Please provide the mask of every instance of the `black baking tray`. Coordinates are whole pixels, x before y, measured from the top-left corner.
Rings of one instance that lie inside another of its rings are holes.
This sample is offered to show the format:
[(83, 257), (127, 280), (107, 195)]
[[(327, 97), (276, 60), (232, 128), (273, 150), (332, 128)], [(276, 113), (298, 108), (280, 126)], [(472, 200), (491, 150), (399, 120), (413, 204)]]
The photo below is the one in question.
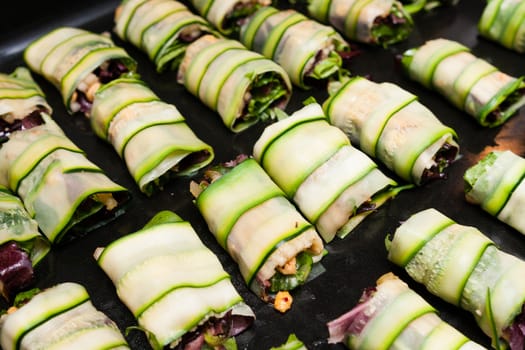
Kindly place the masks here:
[[(509, 149), (525, 157), (525, 112), (521, 111), (502, 126), (490, 129), (479, 126), (473, 118), (455, 108), (437, 93), (426, 89), (404, 76), (396, 59), (404, 50), (421, 44), (428, 39), (442, 37), (456, 40), (471, 48), (473, 52), (514, 77), (524, 74), (523, 56), (478, 36), (477, 26), (485, 1), (462, 0), (457, 6), (439, 8), (414, 16), (415, 28), (408, 40), (387, 49), (355, 44), (361, 54), (354, 58), (349, 67), (353, 74), (366, 76), (378, 82), (390, 81), (419, 96), (421, 102), (432, 110), (443, 123), (455, 129), (459, 136), (461, 158), (447, 171), (448, 178), (402, 192), (371, 215), (344, 239), (336, 239), (326, 246), (329, 253), (321, 262), (327, 271), (293, 292), (294, 302), (291, 310), (283, 315), (260, 300), (245, 286), (234, 262), (216, 242), (193, 203), (188, 189), (190, 181), (200, 176), (178, 178), (152, 197), (147, 197), (139, 191), (123, 162), (109, 144), (95, 136), (84, 116), (67, 114), (58, 91), (40, 76), (34, 75), (54, 109), (53, 117), (76, 144), (115, 181), (130, 189), (133, 197), (125, 213), (105, 226), (64, 245), (55, 247), (36, 269), (37, 286), (43, 288), (65, 281), (79, 282), (86, 287), (95, 305), (114, 319), (122, 330), (136, 323), (131, 314), (116, 296), (114, 287), (92, 257), (95, 248), (139, 229), (158, 211), (166, 209), (172, 210), (191, 223), (205, 244), (216, 253), (239, 291), (256, 314), (257, 319), (252, 327), (237, 337), (239, 349), (266, 349), (284, 343), (289, 334), (295, 333), (309, 349), (345, 349), (342, 344), (328, 345), (326, 323), (344, 313), (356, 304), (364, 288), (373, 285), (379, 276), (390, 271), (398, 275), (437, 309), (442, 317), (469, 337), (489, 348), (491, 340), (479, 330), (472, 315), (438, 299), (412, 280), (400, 269), (387, 260), (384, 240), (402, 221), (418, 211), (434, 207), (461, 224), (475, 226), (496, 242), (503, 250), (525, 259), (525, 236), (465, 201), (463, 194), (463, 172), (490, 149)], [(30, 41), (59, 26), (75, 26), (98, 32), (111, 31), (113, 26), (113, 12), (120, 1), (51, 1), (36, 3), (31, 6), (24, 2), (14, 3), (15, 11), (5, 15), (0, 23), (0, 72), (9, 73), (18, 66), (23, 65), (22, 52)], [(124, 47), (138, 62), (138, 72), (161, 98), (177, 106), (197, 135), (214, 147), (216, 154), (214, 164), (232, 159), (240, 153), (251, 153), (252, 146), (262, 130), (261, 124), (238, 134), (231, 133), (223, 124), (218, 116), (176, 82), (174, 72), (158, 74), (145, 54), (113, 35), (116, 44)], [(291, 113), (299, 108), (307, 97), (312, 96), (322, 102), (326, 96), (321, 89), (305, 91), (296, 88), (286, 111)], [(140, 331), (132, 331), (126, 336), (133, 349), (150, 349), (145, 337)]]

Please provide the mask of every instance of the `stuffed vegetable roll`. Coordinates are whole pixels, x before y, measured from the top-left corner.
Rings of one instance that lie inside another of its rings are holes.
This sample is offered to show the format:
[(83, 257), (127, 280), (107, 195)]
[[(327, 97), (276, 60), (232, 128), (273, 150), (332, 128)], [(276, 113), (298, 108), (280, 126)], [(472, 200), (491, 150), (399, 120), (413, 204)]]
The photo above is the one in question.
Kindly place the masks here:
[(478, 28), (480, 35), (501, 45), (507, 48), (521, 53), (525, 53), (525, 2), (518, 0), (491, 0), (486, 2), (485, 7), (478, 23)]
[(380, 161), (404, 180), (419, 185), (423, 184), (431, 180), (445, 178), (445, 169), (456, 160), (459, 153), (459, 146), (456, 133), (453, 129), (442, 124), (438, 118), (427, 108), (418, 101), (416, 96), (390, 82), (377, 83), (362, 77), (356, 76), (347, 81), (338, 89), (332, 92), (328, 99), (324, 102), (323, 107), (330, 123), (344, 131), (353, 143), (368, 155)]
[(493, 346), (498, 349), (508, 346), (513, 350), (522, 350), (525, 343), (524, 321), (525, 317), (525, 261), (498, 248), (496, 244), (475, 227), (459, 224), (432, 207), (413, 214), (396, 229), (392, 238), (387, 239), (388, 259), (403, 268), (416, 281), (423, 284), (430, 292), (444, 300), (471, 312), (480, 328), (492, 339)]
[(469, 48), (456, 41), (442, 38), (436, 38), (428, 41), (422, 45), (405, 51), (402, 56), (402, 64), (408, 76), (429, 89), (434, 89), (442, 95), (455, 106), (475, 118), (480, 125), (487, 127), (494, 127), (502, 124), (517, 112), (517, 110), (525, 104), (525, 84), (522, 77), (516, 78), (505, 73), (483, 59), (476, 57)]
[(89, 116), (94, 94), (100, 86), (126, 73), (136, 71), (136, 61), (128, 55), (124, 49), (115, 45), (111, 39), (108, 33), (97, 34), (79, 28), (69, 27), (60, 27), (32, 41), (24, 51), (24, 61), (32, 71), (44, 77), (60, 91), (64, 104), (70, 113), (81, 112)]
[(210, 35), (205, 35), (189, 45), (178, 71), (178, 82), (185, 86), (188, 91), (197, 97), (212, 110), (218, 113), (226, 127), (236, 133), (246, 129), (260, 121), (274, 118), (274, 108), (284, 109), (290, 100), (292, 89), (290, 79), (282, 67), (258, 53), (249, 50), (239, 42), (235, 40), (220, 38)]
[(86, 289), (82, 285), (72, 282), (64, 282), (42, 290), (35, 290), (35, 294), (27, 300), (21, 300), (21, 305), (16, 305), (10, 308), (0, 319), (0, 343), (3, 350), (26, 349), (81, 349), (85, 350), (108, 349), (122, 350), (130, 348), (115, 322), (104, 313), (95, 308)]
[(83, 233), (102, 225), (108, 220), (122, 213), (123, 205), (130, 198), (128, 190), (114, 182), (95, 164), (88, 159), (84, 151), (74, 144), (52, 118), (44, 95), (32, 77), (28, 69), (21, 66), (10, 75), (0, 75), (0, 107), (3, 111), (1, 120), (4, 128), (3, 143), (0, 149), (0, 185), (4, 186), (21, 199), (30, 216), (36, 220), (41, 231), (51, 242), (57, 243), (63, 239), (67, 232)]
[(235, 289), (229, 275), (223, 268), (217, 256), (203, 244), (191, 224), (170, 211), (160, 211), (141, 229), (116, 240), (105, 247), (97, 248), (94, 254), (97, 262), (115, 285), (118, 296), (134, 315), (140, 328), (146, 332), (153, 349), (190, 349), (219, 348), (236, 349), (235, 336), (245, 330), (254, 322), (255, 315)]
[(124, 159), (128, 169), (143, 193), (150, 195), (163, 186), (171, 177), (190, 174), (210, 163), (214, 156), (214, 151), (211, 146), (199, 139), (186, 123), (185, 119), (175, 106), (162, 101), (143, 81), (136, 77), (124, 77), (112, 81), (102, 86), (96, 93), (91, 112), (91, 124), (94, 131), (99, 137), (112, 144), (120, 157)]
[(303, 89), (310, 88), (321, 81), (334, 80), (339, 80), (348, 75), (343, 62), (351, 56), (349, 45), (334, 28), (315, 21), (292, 9), (280, 10), (274, 7), (268, 6), (261, 8), (244, 21), (240, 30), (240, 40), (246, 47), (257, 52), (274, 61), (284, 68), (293, 83)]
[(326, 242), (330, 242), (336, 235), (343, 238), (366, 217), (401, 190), (395, 181), (385, 175), (367, 155), (352, 146), (347, 136), (339, 129), (329, 124), (320, 105), (312, 102), (286, 118), (267, 126), (253, 147), (253, 155), (263, 168), (309, 221), (315, 224), (317, 230)]
[(187, 46), (201, 35), (216, 33), (210, 23), (203, 18), (194, 14), (183, 3), (173, 0), (125, 0), (118, 6), (115, 12), (115, 21), (114, 32), (123, 40), (129, 42), (147, 54), (149, 59), (155, 64), (158, 72), (169, 70), (176, 70), (181, 61)]
[(409, 349), (416, 350), (420, 349), (475, 350), (481, 350), (485, 348), (471, 340), (451, 325), (441, 319), (436, 309), (393, 273), (386, 273), (378, 279), (375, 286), (364, 290), (356, 306), (336, 319), (327, 323), (329, 334), (328, 344), (343, 343), (348, 349), (376, 350), (385, 349)]
[(195, 203), (217, 241), (230, 255), (237, 264), (244, 280), (251, 290), (263, 300), (274, 305), (275, 309), (285, 313), (291, 306), (292, 298), (289, 292), (307, 281), (314, 264), (318, 263), (324, 254), (324, 248), (322, 240), (312, 224), (308, 222), (285, 196), (283, 192), (253, 158), (240, 155), (237, 159), (214, 167), (205, 172), (205, 179), (199, 183), (191, 182), (190, 192), (196, 197)]
[(468, 202), (478, 205), (485, 211), (524, 234), (525, 234), (525, 217), (523, 214), (523, 210), (525, 203), (525, 159), (521, 157), (509, 150), (502, 151), (494, 150), (486, 155), (475, 164), (468, 168), (464, 174), (465, 186), (465, 197)]

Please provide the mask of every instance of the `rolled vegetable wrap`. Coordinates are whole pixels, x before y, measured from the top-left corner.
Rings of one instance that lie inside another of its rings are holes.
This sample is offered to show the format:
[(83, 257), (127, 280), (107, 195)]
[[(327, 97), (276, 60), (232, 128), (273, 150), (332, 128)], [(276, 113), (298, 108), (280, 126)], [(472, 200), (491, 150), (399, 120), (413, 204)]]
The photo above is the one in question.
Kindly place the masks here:
[(201, 348), (198, 344), (202, 346), (225, 346), (229, 349), (234, 349), (235, 341), (234, 336), (242, 332), (251, 325), (255, 317), (251, 309), (243, 300), (234, 287), (229, 276), (214, 253), (203, 244), (191, 224), (170, 211), (160, 211), (142, 229), (116, 240), (105, 247), (97, 248), (94, 254), (96, 261), (115, 285), (118, 296), (134, 315), (141, 329), (148, 332), (148, 339), (154, 349), (178, 349)]
[(235, 160), (209, 169), (205, 174), (206, 178), (199, 183), (192, 182), (189, 189), (196, 198), (195, 203), (207, 223), (210, 230), (220, 244), (238, 265), (240, 271), (246, 283), (255, 294), (265, 301), (272, 303), (277, 310), (284, 312), (291, 306), (292, 296), (287, 292), (305, 283), (311, 271), (313, 265), (321, 259), (324, 253), (323, 242), (312, 224), (308, 222), (285, 196), (283, 192), (253, 158), (240, 156)]
[(444, 300), (471, 312), (483, 332), (490, 337), (495, 348), (500, 348), (508, 344), (512, 350), (523, 349), (525, 342), (524, 322), (525, 286), (525, 261), (499, 249), (494, 242), (476, 228), (459, 224), (432, 207), (414, 214), (401, 224), (396, 230), (391, 241), (387, 241), (388, 259), (397, 265), (403, 267), (414, 280), (425, 285), (428, 290)]
[(329, 334), (328, 343), (343, 343), (350, 349), (374, 350), (399, 349), (430, 349), (481, 350), (485, 348), (471, 340), (455, 328), (441, 319), (436, 309), (394, 274), (390, 272), (385, 274), (378, 279), (375, 286), (364, 290), (357, 305), (346, 313), (327, 323)]
[(104, 313), (95, 308), (86, 289), (82, 285), (72, 282), (64, 282), (37, 292), (28, 300), (24, 300), (22, 305), (13, 307), (0, 318), (0, 343), (3, 350), (26, 349), (110, 349), (121, 350), (130, 348), (115, 322)]
[(525, 2), (518, 0), (491, 0), (486, 2), (485, 7), (478, 23), (478, 29), (481, 36), (498, 43), (503, 46), (521, 53), (525, 53)]
[(446, 126), (427, 108), (418, 101), (416, 96), (390, 82), (377, 83), (362, 77), (356, 76), (344, 83), (339, 89), (335, 90), (323, 104), (323, 108), (331, 124), (338, 127), (345, 132), (353, 143), (368, 155), (380, 161), (404, 180), (419, 185), (434, 179), (444, 178), (446, 168), (457, 159), (459, 148), (456, 131)]
[(428, 41), (419, 47), (406, 50), (402, 56), (402, 64), (408, 76), (428, 88), (435, 89), (456, 107), (475, 118), (480, 125), (487, 127), (499, 126), (515, 114), (517, 110), (525, 104), (525, 84), (522, 77), (516, 78), (501, 71), (496, 67), (471, 53), (470, 49), (458, 42), (442, 38), (436, 38)]
[(27, 46), (24, 52), (24, 60), (32, 71), (43, 76), (60, 91), (64, 104), (70, 113), (81, 112), (89, 116), (94, 93), (101, 85), (121, 76), (125, 73), (136, 69), (136, 61), (128, 55), (123, 48), (115, 46), (109, 35), (105, 33), (101, 34), (93, 33), (82, 29), (70, 27), (60, 27), (38, 38)]
[(286, 118), (267, 126), (253, 147), (253, 156), (293, 203), (295, 203), (306, 219), (315, 224), (317, 230), (326, 242), (330, 242), (336, 235), (343, 238), (365, 218), (398, 192), (397, 183), (379, 170), (376, 164), (365, 154), (351, 145), (349, 139), (340, 129), (329, 124), (320, 105), (312, 102)]
[(162, 101), (144, 82), (137, 77), (127, 77), (114, 80), (101, 87), (96, 93), (91, 112), (91, 124), (94, 131), (99, 137), (112, 144), (120, 157), (124, 159), (128, 169), (143, 193), (150, 195), (163, 186), (171, 177), (186, 175), (194, 172), (211, 162), (214, 156), (214, 151), (212, 147), (199, 139), (186, 123), (185, 119), (175, 106)]
[(521, 157), (509, 150), (501, 151), (496, 150), (489, 153), (472, 166), (466, 170), (464, 175), (465, 185), (465, 197), (468, 202), (478, 205), (485, 211), (524, 234), (525, 234), (525, 218), (523, 214), (523, 208), (525, 204), (525, 159)]
[(129, 42), (147, 54), (149, 59), (155, 64), (158, 72), (169, 70), (176, 70), (181, 61), (187, 46), (196, 39), (205, 34), (215, 34), (216, 30), (203, 18), (194, 14), (182, 3), (174, 0), (127, 0), (122, 2), (115, 12), (115, 23), (114, 32), (123, 40)]
[(310, 88), (320, 81), (326, 81), (330, 78), (338, 80), (347, 75), (343, 67), (344, 59), (350, 57), (350, 46), (334, 28), (315, 21), (292, 9), (286, 10), (279, 10), (274, 7), (269, 6), (261, 8), (243, 22), (240, 31), (240, 40), (246, 47), (257, 52), (274, 61), (284, 68), (293, 83), (303, 89)]
[(282, 67), (258, 53), (249, 50), (238, 41), (216, 37), (211, 35), (205, 35), (188, 46), (186, 53), (178, 71), (178, 82), (184, 85), (187, 90), (198, 98), (211, 109), (219, 114), (225, 126), (235, 133), (246, 129), (260, 121), (274, 117), (274, 108), (284, 109), (290, 100), (292, 89), (290, 79)]

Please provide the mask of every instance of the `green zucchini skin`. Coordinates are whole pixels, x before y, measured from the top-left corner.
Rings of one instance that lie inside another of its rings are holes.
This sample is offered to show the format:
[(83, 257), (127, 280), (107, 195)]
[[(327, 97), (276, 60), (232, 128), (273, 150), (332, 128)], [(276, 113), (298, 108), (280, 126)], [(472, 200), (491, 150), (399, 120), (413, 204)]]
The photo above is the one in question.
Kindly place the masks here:
[(329, 124), (319, 103), (311, 103), (298, 110), (288, 117), (267, 126), (253, 147), (253, 156), (279, 187), (283, 189), (287, 196), (299, 209), (308, 220), (316, 225), (317, 230), (326, 242), (333, 240), (335, 236), (344, 237), (360, 222), (373, 211), (368, 210), (360, 211), (360, 206), (371, 207), (375, 210), (396, 193), (397, 183), (379, 170), (376, 163), (361, 151), (353, 147), (345, 133), (338, 128)]
[[(359, 76), (350, 79), (332, 92), (322, 105), (330, 123), (344, 131), (353, 143), (368, 155), (381, 162), (405, 181), (419, 185), (436, 178), (444, 178), (446, 169), (457, 159), (460, 149), (455, 131), (441, 122), (430, 110), (419, 102), (416, 96), (390, 82), (377, 83)], [(351, 102), (352, 108), (348, 108)]]
[(26, 349), (109, 349), (122, 350), (130, 348), (115, 322), (102, 312), (96, 309), (91, 301), (87, 291), (82, 285), (72, 282), (63, 282), (40, 291), (27, 302), (12, 313), (4, 314), (0, 320), (0, 343), (3, 350)]
[[(406, 40), (412, 31), (414, 26), (411, 15), (405, 11), (401, 2), (394, 0), (312, 0), (308, 2), (307, 10), (310, 16), (322, 23), (329, 24), (342, 33), (345, 38), (367, 44), (386, 47), (399, 42)], [(379, 22), (387, 22), (387, 24), (379, 25), (375, 22), (378, 18), (383, 20)], [(395, 20), (391, 19), (395, 16)]]
[(206, 222), (210, 231), (221, 245), (238, 265), (240, 272), (249, 288), (264, 301), (273, 302), (271, 295), (263, 288), (276, 273), (277, 269), (304, 252), (310, 254), (315, 262), (320, 261), (324, 253), (323, 241), (312, 224), (305, 219), (254, 158), (247, 158), (233, 167), (227, 172), (209, 184), (196, 198), (195, 203)]
[[(212, 35), (205, 35), (188, 46), (184, 57), (179, 67), (177, 75), (177, 81), (212, 110), (218, 113), (226, 127), (236, 134), (263, 120), (274, 118), (274, 109), (284, 109), (290, 100), (292, 91), (292, 84), (289, 77), (282, 67), (260, 54), (249, 50), (238, 41), (224, 38), (219, 38)], [(267, 92), (274, 94), (268, 98)], [(251, 110), (253, 104), (255, 109)]]
[(525, 53), (525, 5), (522, 1), (512, 0), (492, 0), (487, 2), (478, 23), (478, 30), (481, 36), (498, 43), (504, 47), (521, 53)]
[(525, 273), (525, 261), (499, 249), (494, 242), (475, 227), (458, 224), (434, 208), (429, 208), (413, 214), (397, 228), (391, 240), (387, 245), (389, 260), (405, 269), (414, 280), (424, 285), (433, 294), (471, 313), (482, 331), (491, 338), (494, 345), (505, 344), (509, 341), (511, 327), (516, 319), (522, 314), (525, 301), (525, 282), (522, 277)]
[(309, 89), (317, 81), (333, 79), (339, 79), (338, 75), (346, 76), (341, 53), (350, 51), (350, 46), (342, 36), (333, 28), (311, 19), (293, 9), (281, 10), (271, 6), (266, 6), (259, 9), (244, 21), (240, 29), (240, 40), (246, 47), (257, 52), (274, 61), (285, 69), (293, 84), (303, 89)]
[(121, 39), (130, 43), (142, 50), (155, 65), (159, 73), (168, 70), (176, 71), (183, 56), (187, 45), (195, 39), (205, 34), (218, 34), (209, 22), (189, 10), (187, 6), (178, 1), (170, 0), (131, 0), (122, 2), (115, 12), (115, 22), (114, 31)]
[(485, 348), (471, 340), (452, 326), (441, 319), (436, 309), (432, 306), (398, 277), (391, 272), (385, 274), (378, 279), (373, 290), (364, 291), (358, 304), (346, 313), (327, 323), (329, 334), (328, 344), (343, 343), (352, 350), (420, 349), (481, 350)]
[[(94, 254), (97, 263), (112, 281), (119, 297), (134, 315), (140, 327), (149, 333), (148, 337), (153, 348), (161, 349), (167, 346), (174, 348), (181, 340), (182, 336), (202, 325), (212, 318), (221, 318), (228, 313), (250, 319), (249, 326), (256, 316), (234, 287), (229, 274), (224, 270), (218, 258), (200, 239), (189, 222), (185, 221), (172, 211), (160, 211), (143, 228), (114, 241), (105, 247), (97, 248)], [(145, 291), (144, 285), (149, 286)]]
[(490, 214), (519, 231), (520, 233), (525, 234), (525, 219), (523, 215), (522, 209), (525, 202), (525, 159), (509, 150), (494, 150), (489, 153), (479, 160), (465, 171), (464, 175), (465, 193), (465, 199), (470, 203), (477, 205)]
[(496, 67), (484, 60), (475, 56), (469, 48), (458, 42), (442, 38), (430, 40), (418, 47), (407, 50), (403, 53), (402, 63), (407, 75), (429, 89), (433, 89), (445, 97), (450, 103), (471, 116), (483, 127), (495, 127), (500, 125), (516, 114), (517, 110), (525, 104), (525, 84), (522, 77), (513, 77), (503, 72)]
[(179, 111), (174, 105), (164, 102), (141, 80), (137, 77), (126, 77), (114, 80), (102, 86), (96, 93), (92, 108), (90, 121), (94, 132), (102, 139), (113, 145), (114, 149), (125, 162), (128, 169), (142, 192), (150, 195), (161, 189), (163, 184), (171, 177), (188, 175), (197, 171), (211, 162), (214, 157), (214, 151), (212, 147), (203, 141), (192, 131)]

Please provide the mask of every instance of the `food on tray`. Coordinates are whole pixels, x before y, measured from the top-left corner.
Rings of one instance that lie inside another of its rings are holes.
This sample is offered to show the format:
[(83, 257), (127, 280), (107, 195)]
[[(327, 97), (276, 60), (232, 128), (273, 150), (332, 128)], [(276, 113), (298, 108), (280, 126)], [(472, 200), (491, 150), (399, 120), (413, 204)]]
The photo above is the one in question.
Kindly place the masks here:
[(408, 274), (416, 281), (422, 284), (431, 292), (444, 300), (471, 312), (482, 331), (490, 337), (495, 348), (502, 348), (507, 345), (513, 350), (522, 350), (525, 343), (525, 308), (525, 261), (499, 249), (495, 242), (490, 239), (475, 227), (463, 225), (457, 223), (434, 208), (429, 208), (413, 214), (396, 229), (392, 237), (387, 238), (388, 260), (404, 268)]
[(130, 309), (137, 321), (140, 329), (147, 333), (149, 341), (154, 349), (161, 349), (165, 347), (180, 349), (222, 346), (234, 350), (236, 343), (234, 336), (251, 326), (256, 316), (233, 286), (230, 276), (223, 268), (218, 258), (209, 248), (204, 245), (190, 223), (181, 219), (178, 215), (170, 211), (161, 211), (154, 216), (142, 229), (122, 237), (104, 247), (97, 248), (94, 254), (97, 262), (114, 284), (119, 298)]
[(478, 23), (478, 29), (481, 36), (498, 43), (505, 47), (521, 53), (525, 53), (525, 2), (518, 0), (490, 0), (485, 3), (483, 11)]
[(0, 317), (0, 343), (3, 350), (26, 349), (113, 349), (117, 350), (130, 349), (124, 337), (114, 321), (93, 305), (86, 289), (80, 284), (73, 282), (64, 282), (42, 290), (35, 290), (35, 295), (22, 295), (19, 305), (15, 305)]
[(475, 164), (468, 168), (464, 174), (465, 186), (465, 197), (468, 202), (478, 205), (485, 211), (511, 226), (525, 235), (525, 216), (523, 210), (525, 203), (525, 159), (509, 150), (494, 150), (486, 155)]
[(60, 91), (64, 103), (70, 113), (81, 112), (89, 116), (94, 94), (100, 86), (127, 73), (136, 69), (136, 62), (123, 48), (115, 46), (108, 33), (97, 34), (83, 29), (71, 27), (60, 27), (41, 36), (29, 44), (24, 52), (24, 60), (31, 70), (44, 77)]
[(298, 339), (296, 335), (292, 333), (293, 334), (290, 334), (285, 343), (279, 346), (273, 347), (269, 349), (271, 350), (307, 350), (306, 346), (304, 344), (301, 340)]
[(194, 14), (182, 2), (171, 0), (124, 0), (117, 8), (115, 12), (115, 21), (114, 32), (123, 40), (131, 43), (147, 54), (149, 59), (155, 63), (157, 71), (176, 70), (181, 61), (187, 46), (196, 39), (205, 34), (214, 34), (216, 30), (203, 18)]
[(211, 162), (214, 157), (214, 151), (211, 146), (199, 139), (186, 123), (185, 119), (175, 106), (162, 101), (144, 82), (137, 77), (128, 76), (114, 80), (104, 85), (97, 91), (93, 102), (90, 119), (93, 131), (101, 138), (112, 144), (120, 157), (124, 159), (129, 171), (143, 193), (150, 195), (160, 188), (172, 177), (191, 174)]
[(23, 205), (22, 201), (4, 186), (0, 184), (0, 293), (7, 301), (11, 301), (17, 293), (31, 286), (34, 282), (34, 267), (46, 256), (50, 249), (50, 242), (39, 232), (37, 222), (30, 216)]
[(205, 172), (204, 179), (199, 183), (191, 181), (190, 190), (195, 198), (195, 203), (217, 241), (230, 255), (237, 264), (244, 280), (251, 290), (263, 300), (274, 305), (277, 310), (284, 312), (290, 308), (293, 300), (290, 291), (307, 282), (308, 277), (314, 275), (315, 268), (325, 253), (323, 242), (313, 225), (305, 219), (257, 162), (251, 157), (240, 155), (235, 160), (212, 167)]
[(386, 82), (377, 83), (362, 77), (357, 76), (350, 79), (337, 89), (331, 92), (330, 96), (322, 105), (330, 123), (342, 129), (349, 137), (353, 144), (370, 156), (380, 161), (404, 180), (419, 185), (426, 183), (431, 180), (444, 178), (446, 169), (458, 158), (459, 150), (456, 132), (451, 128), (446, 126), (426, 107), (419, 102), (417, 97), (393, 83)]
[(225, 126), (234, 132), (240, 132), (262, 120), (272, 119), (275, 115), (274, 109), (284, 109), (288, 103), (292, 92), (292, 86), (289, 77), (282, 67), (258, 53), (249, 50), (239, 42), (235, 40), (220, 38), (210, 35), (205, 35), (188, 46), (182, 62), (179, 67), (177, 79), (187, 90), (198, 98), (211, 109), (219, 114)]
[(250, 49), (260, 53), (282, 66), (288, 74), (294, 84), (304, 89), (317, 85), (321, 82), (331, 79), (339, 80), (349, 75), (343, 65), (354, 53), (350, 51), (350, 46), (336, 30), (330, 26), (319, 23), (292, 9), (282, 10), (270, 6), (262, 7), (244, 21), (240, 30), (240, 41)]
[(379, 170), (377, 164), (364, 153), (351, 145), (350, 141), (343, 131), (329, 124), (319, 103), (310, 103), (286, 118), (267, 126), (254, 145), (253, 156), (272, 179), (310, 222), (315, 224), (317, 230), (326, 242), (330, 242), (336, 235), (342, 238), (352, 231), (358, 224), (401, 190), (397, 183)]
[(356, 306), (336, 319), (327, 323), (329, 335), (328, 344), (342, 343), (350, 349), (374, 350), (383, 349), (447, 349), (480, 350), (485, 348), (471, 340), (451, 325), (441, 319), (436, 309), (398, 277), (391, 272), (383, 275), (376, 281), (376, 286), (367, 288), (363, 292)]
[(68, 232), (82, 234), (99, 226), (123, 212), (123, 205), (130, 198), (128, 190), (114, 182), (95, 164), (89, 160), (84, 152), (70, 140), (50, 115), (51, 111), (42, 92), (27, 68), (19, 67), (10, 75), (0, 73), (0, 105), (4, 130), (2, 145), (0, 149), (0, 184), (8, 188), (23, 201), (25, 207), (31, 217), (35, 219), (42, 233), (53, 243), (58, 243), (66, 237)]
[(238, 32), (240, 24), (243, 20), (258, 9), (258, 8), (271, 5), (272, 1), (270, 0), (189, 0), (189, 1), (199, 14), (205, 18), (216, 28), (223, 34), (228, 35), (234, 35)]
[(503, 72), (487, 61), (474, 55), (469, 48), (458, 42), (442, 38), (429, 40), (419, 47), (406, 50), (402, 55), (402, 64), (408, 76), (427, 88), (436, 90), (454, 105), (474, 117), (479, 124), (486, 127), (494, 127), (502, 124), (517, 112), (525, 103), (525, 84), (522, 77), (516, 78)]

